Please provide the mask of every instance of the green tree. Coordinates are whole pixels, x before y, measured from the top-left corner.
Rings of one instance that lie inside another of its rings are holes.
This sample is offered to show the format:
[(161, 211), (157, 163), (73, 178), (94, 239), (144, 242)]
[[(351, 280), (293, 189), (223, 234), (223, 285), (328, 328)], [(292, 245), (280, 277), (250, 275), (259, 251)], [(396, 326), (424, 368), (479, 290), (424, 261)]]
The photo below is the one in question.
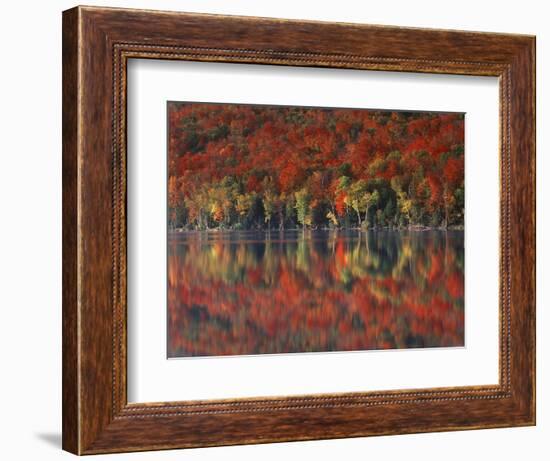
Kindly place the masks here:
[(397, 207), (399, 211), (400, 216), (399, 217), (398, 224), (401, 226), (405, 224), (410, 222), (410, 216), (413, 204), (411, 198), (410, 200), (407, 193), (404, 189), (404, 177), (396, 176), (391, 179), (390, 183), (392, 189), (396, 192)]
[(365, 195), (365, 223), (368, 223), (368, 214), (371, 207), (377, 205), (380, 200), (380, 195), (377, 189), (372, 192), (367, 192)]
[(450, 222), (451, 211), (454, 205), (455, 205), (456, 199), (451, 190), (451, 188), (448, 184), (444, 184), (443, 201), (444, 199), (444, 214), (445, 212), (444, 227), (446, 228), (449, 226)]
[(277, 211), (278, 199), (277, 194), (275, 188), (274, 182), (271, 177), (265, 177), (262, 183), (263, 195), (262, 199), (262, 203), (264, 211), (264, 222), (267, 223), (268, 229), (272, 228), (271, 227), (271, 221), (273, 214)]
[(262, 200), (264, 211), (264, 220), (267, 224), (269, 230), (271, 227), (271, 221), (272, 217), (276, 210), (277, 206), (277, 196), (272, 190), (267, 190), (264, 194)]
[(365, 212), (367, 205), (367, 185), (366, 181), (362, 180), (358, 180), (351, 184), (347, 192), (347, 196), (345, 200), (345, 203), (356, 212), (359, 226), (362, 227), (362, 220), (361, 213)]
[(247, 193), (243, 194), (238, 194), (236, 197), (236, 204), (235, 206), (238, 217), (239, 224), (242, 224), (244, 219), (246, 218), (256, 198), (255, 193)]
[(303, 188), (294, 193), (296, 202), (295, 206), (297, 213), (297, 218), (299, 223), (302, 224), (304, 231), (306, 226), (311, 224), (311, 209), (310, 205), (311, 199), (309, 192), (305, 186)]

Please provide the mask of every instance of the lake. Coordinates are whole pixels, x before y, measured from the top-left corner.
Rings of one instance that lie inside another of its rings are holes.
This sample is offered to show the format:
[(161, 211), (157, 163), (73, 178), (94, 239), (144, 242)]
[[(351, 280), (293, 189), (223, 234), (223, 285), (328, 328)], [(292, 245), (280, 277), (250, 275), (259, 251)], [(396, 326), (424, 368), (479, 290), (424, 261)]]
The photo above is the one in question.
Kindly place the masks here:
[(243, 355), (464, 346), (464, 231), (429, 230), (425, 231), (358, 230), (342, 231), (257, 231), (171, 232), (168, 236), (168, 357)]

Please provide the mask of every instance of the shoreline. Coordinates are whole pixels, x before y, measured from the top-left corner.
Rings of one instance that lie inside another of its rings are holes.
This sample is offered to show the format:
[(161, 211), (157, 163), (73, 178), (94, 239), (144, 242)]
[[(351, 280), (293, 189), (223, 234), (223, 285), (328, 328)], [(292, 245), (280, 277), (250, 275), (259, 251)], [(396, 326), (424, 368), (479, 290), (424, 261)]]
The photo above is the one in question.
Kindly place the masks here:
[(446, 228), (442, 227), (415, 226), (409, 227), (382, 227), (363, 229), (358, 227), (348, 228), (330, 228), (326, 227), (322, 228), (307, 229), (297, 228), (273, 229), (225, 229), (221, 228), (201, 229), (188, 229), (182, 228), (168, 229), (168, 234), (195, 233), (221, 233), (234, 232), (238, 233), (251, 232), (276, 233), (293, 232), (301, 232), (305, 233), (314, 232), (346, 232), (351, 231), (367, 233), (384, 231), (389, 232), (426, 232), (430, 231), (453, 232), (460, 231), (464, 232), (466, 226), (450, 226)]

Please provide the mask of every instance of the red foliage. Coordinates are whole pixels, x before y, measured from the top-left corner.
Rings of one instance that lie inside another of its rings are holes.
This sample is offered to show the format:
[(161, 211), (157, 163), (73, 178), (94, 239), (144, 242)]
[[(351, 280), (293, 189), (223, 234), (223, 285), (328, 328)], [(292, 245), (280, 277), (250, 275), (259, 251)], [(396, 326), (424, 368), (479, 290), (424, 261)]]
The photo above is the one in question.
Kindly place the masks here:
[[(389, 181), (396, 176), (417, 171), (421, 166), (425, 174), (443, 178), (454, 186), (460, 183), (464, 173), (463, 155), (454, 153), (444, 163), (437, 160), (443, 155), (463, 145), (464, 119), (462, 114), (391, 112), (365, 110), (308, 108), (192, 103), (170, 103), (168, 115), (169, 129), (169, 176), (184, 179), (178, 183), (182, 193), (174, 196), (180, 201), (203, 185), (213, 184), (228, 176), (237, 178), (244, 191), (262, 193), (262, 179), (270, 176), (279, 192), (290, 196), (308, 182), (312, 172), (323, 173), (324, 194), (316, 196), (320, 200), (334, 201), (334, 189), (326, 186), (343, 174), (340, 169), (345, 164), (349, 165), (348, 175), (354, 180), (376, 177)], [(384, 162), (374, 174), (370, 173), (374, 162)], [(338, 213), (342, 213), (342, 197), (339, 197)], [(429, 156), (421, 159), (418, 154), (426, 152)], [(399, 157), (388, 158), (395, 151)]]
[(444, 169), (444, 175), (446, 179), (451, 185), (455, 185), (462, 181), (464, 177), (464, 163), (463, 159), (455, 158), (450, 158), (447, 162)]
[(346, 211), (346, 203), (345, 205), (346, 196), (345, 192), (341, 192), (337, 194), (336, 199), (335, 206), (338, 216), (344, 216)]
[(294, 163), (288, 163), (281, 171), (279, 175), (279, 183), (281, 191), (285, 193), (289, 192), (295, 189), (298, 185), (303, 180), (304, 172), (299, 166)]

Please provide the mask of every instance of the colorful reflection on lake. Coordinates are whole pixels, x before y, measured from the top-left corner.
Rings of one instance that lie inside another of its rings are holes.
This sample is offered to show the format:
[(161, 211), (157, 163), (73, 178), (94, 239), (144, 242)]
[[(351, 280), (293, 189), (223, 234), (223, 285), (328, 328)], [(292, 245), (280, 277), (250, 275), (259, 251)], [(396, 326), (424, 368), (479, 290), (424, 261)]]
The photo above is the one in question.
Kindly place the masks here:
[(464, 239), (462, 231), (424, 231), (284, 231), (260, 232), (248, 231), (186, 232), (170, 233), (168, 237), (168, 357), (265, 354), (464, 346)]

